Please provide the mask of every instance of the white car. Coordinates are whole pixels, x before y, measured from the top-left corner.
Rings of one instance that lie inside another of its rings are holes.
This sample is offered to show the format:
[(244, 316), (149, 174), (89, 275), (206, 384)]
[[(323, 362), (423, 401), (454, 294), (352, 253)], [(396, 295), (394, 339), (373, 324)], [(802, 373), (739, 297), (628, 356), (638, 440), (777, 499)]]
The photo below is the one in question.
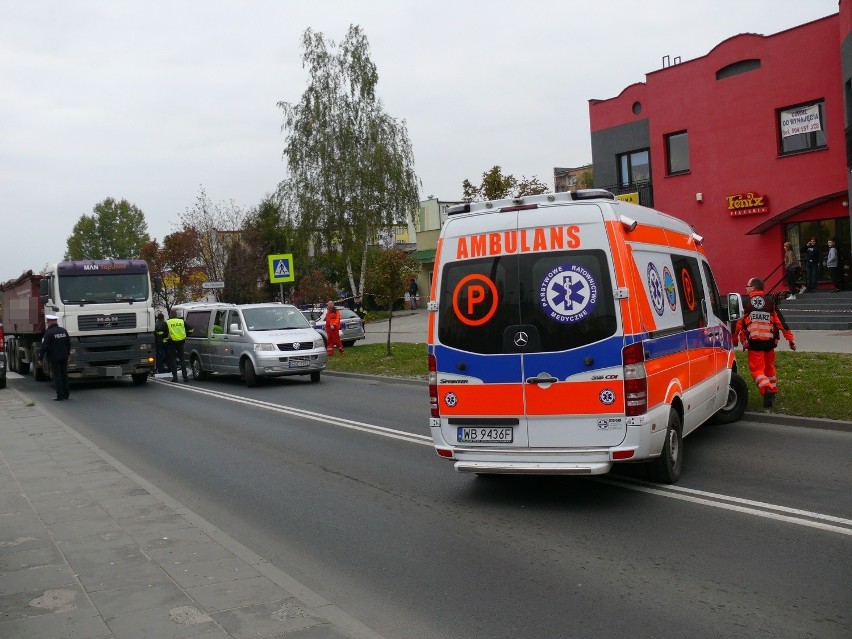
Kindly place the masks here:
[[(345, 307), (337, 306), (341, 319), (341, 329), (340, 333), (341, 341), (345, 347), (350, 347), (354, 345), (357, 340), (362, 340), (366, 338), (364, 324), (361, 318), (353, 311)], [(328, 337), (325, 327), (326, 308), (324, 309), (318, 318), (312, 321), (315, 330), (321, 334), (327, 344)], [(302, 311), (305, 314), (309, 311)]]

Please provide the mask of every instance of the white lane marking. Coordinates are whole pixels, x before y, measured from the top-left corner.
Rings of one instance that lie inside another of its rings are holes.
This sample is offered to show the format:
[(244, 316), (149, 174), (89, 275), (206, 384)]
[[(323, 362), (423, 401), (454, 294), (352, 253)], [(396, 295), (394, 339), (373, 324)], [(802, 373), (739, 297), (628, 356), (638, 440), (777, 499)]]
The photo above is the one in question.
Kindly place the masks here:
[(161, 382), (164, 384), (204, 395), (221, 398), (231, 401), (294, 416), (321, 422), (346, 428), (418, 444), (432, 446), (433, 442), (431, 437), (352, 420), (345, 419), (315, 412), (256, 399), (247, 398), (218, 391), (200, 388), (196, 386), (178, 385), (172, 382)]
[[(691, 489), (669, 487), (663, 488), (609, 478), (599, 478), (598, 481), (631, 490), (733, 511), (755, 516), (852, 536), (852, 520), (760, 502), (710, 493)], [(851, 527), (846, 528), (803, 518), (807, 517), (840, 523)], [(689, 492), (706, 495), (724, 501), (713, 501), (712, 499), (685, 494), (681, 494), (675, 491)], [(750, 504), (755, 507), (748, 507), (726, 502), (733, 502)], [(791, 516), (783, 513), (798, 513), (804, 516)]]
[[(635, 491), (723, 509), (846, 535), (852, 535), (852, 520), (788, 507), (677, 486), (662, 487), (637, 480), (626, 481), (609, 477), (595, 477), (597, 481)], [(205, 395), (329, 424), (421, 445), (434, 446), (431, 437), (364, 423), (264, 401), (212, 390), (162, 381), (166, 385)], [(819, 520), (841, 524), (840, 526), (823, 523)]]

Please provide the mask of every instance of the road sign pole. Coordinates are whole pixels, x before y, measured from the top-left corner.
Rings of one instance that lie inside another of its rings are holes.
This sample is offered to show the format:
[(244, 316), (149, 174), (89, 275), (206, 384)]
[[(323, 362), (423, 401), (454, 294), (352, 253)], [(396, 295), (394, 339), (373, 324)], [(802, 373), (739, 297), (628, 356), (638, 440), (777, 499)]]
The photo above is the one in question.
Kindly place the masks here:
[(279, 283), (280, 291), (280, 301), (283, 305), (284, 301), (284, 296), (283, 287), (283, 283)]

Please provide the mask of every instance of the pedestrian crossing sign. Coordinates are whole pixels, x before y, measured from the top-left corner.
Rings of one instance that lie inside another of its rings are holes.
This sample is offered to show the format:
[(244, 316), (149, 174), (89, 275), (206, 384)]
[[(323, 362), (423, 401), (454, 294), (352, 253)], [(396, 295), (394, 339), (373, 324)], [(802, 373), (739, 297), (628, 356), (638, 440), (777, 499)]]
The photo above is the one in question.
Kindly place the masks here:
[(277, 255), (268, 255), (269, 274), (271, 283), (277, 283), (294, 282), (294, 276), (292, 254), (281, 254)]

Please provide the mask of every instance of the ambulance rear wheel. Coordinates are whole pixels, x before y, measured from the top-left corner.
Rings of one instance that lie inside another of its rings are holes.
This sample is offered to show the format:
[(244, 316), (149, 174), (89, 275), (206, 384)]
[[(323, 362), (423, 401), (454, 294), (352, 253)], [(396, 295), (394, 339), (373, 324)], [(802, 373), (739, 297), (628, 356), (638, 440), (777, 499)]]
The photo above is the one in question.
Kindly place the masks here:
[(681, 473), (683, 453), (682, 426), (680, 415), (676, 410), (671, 408), (666, 433), (665, 442), (660, 456), (652, 461), (650, 467), (652, 480), (661, 483), (672, 484), (677, 482)]
[(736, 372), (732, 372), (731, 375), (726, 403), (711, 419), (711, 423), (718, 424), (729, 424), (740, 420), (744, 414), (748, 401), (748, 384)]

